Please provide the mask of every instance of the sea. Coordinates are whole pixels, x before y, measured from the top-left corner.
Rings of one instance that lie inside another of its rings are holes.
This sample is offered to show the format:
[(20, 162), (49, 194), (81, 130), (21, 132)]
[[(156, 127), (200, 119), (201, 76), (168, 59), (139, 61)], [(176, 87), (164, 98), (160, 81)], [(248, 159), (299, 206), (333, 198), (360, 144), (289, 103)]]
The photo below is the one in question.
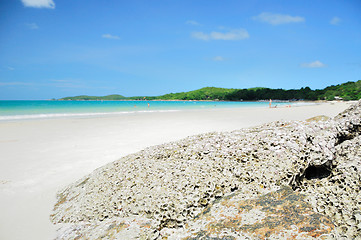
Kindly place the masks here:
[[(122, 101), (67, 101), (45, 100), (0, 100), (0, 121), (55, 118), (82, 117), (116, 115), (140, 113), (161, 112), (181, 111), (188, 110), (217, 109), (255, 107), (268, 108), (270, 104), (266, 101), (262, 102), (238, 102), (216, 101), (130, 101), (126, 100)], [(273, 102), (272, 106), (279, 106), (298, 105), (301, 103), (289, 102)]]

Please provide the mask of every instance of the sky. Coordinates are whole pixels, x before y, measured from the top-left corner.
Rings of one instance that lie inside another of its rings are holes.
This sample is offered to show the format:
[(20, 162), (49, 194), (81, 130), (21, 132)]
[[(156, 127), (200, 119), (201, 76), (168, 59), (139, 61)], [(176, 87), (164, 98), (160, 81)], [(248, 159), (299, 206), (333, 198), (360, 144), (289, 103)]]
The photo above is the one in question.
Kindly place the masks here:
[(361, 0), (355, 0), (226, 0), (33, 0), (0, 0), (0, 100), (61, 98), (67, 96), (120, 94), (126, 96), (152, 96), (193, 90), (208, 86), (230, 88), (268, 87), (272, 88), (295, 89), (308, 86), (312, 89), (321, 89), (327, 86), (361, 79)]

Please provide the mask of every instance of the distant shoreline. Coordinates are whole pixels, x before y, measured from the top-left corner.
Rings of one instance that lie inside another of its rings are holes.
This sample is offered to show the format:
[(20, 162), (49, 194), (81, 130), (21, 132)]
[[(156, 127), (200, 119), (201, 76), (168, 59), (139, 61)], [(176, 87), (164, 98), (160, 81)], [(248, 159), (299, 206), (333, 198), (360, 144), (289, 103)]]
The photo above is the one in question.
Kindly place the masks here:
[[(269, 108), (269, 101), (221, 101), (199, 100), (119, 100), (115, 101), (109, 100), (68, 100), (64, 101), (30, 100), (28, 101), (0, 101), (0, 121), (34, 120), (39, 119), (70, 118), (80, 118), (97, 117), (116, 116), (145, 113), (169, 112), (194, 110), (197, 111), (218, 109)], [(314, 102), (273, 100), (272, 107), (285, 107), (318, 104)]]
[[(87, 101), (91, 102), (93, 101), (97, 102), (108, 101), (136, 101), (140, 102), (153, 101), (158, 101), (179, 102), (269, 102), (270, 99), (256, 100), (236, 100), (232, 101), (228, 100), (192, 100), (172, 99), (160, 99), (138, 100), (140, 99), (135, 100), (131, 99), (113, 100), (62, 100), (58, 99), (54, 100), (49, 99), (47, 100), (34, 100), (37, 101)], [(355, 102), (358, 100), (296, 100), (292, 99), (286, 100), (272, 99), (272, 102), (302, 102), (317, 103), (338, 102)], [(28, 101), (26, 100), (13, 100), (16, 101)], [(6, 100), (0, 100), (1, 101), (8, 101)]]
[[(141, 102), (148, 101), (160, 101), (179, 102), (186, 102), (184, 101), (191, 102), (269, 102), (269, 99), (259, 100), (236, 100), (232, 101), (228, 100), (193, 100), (185, 99), (187, 100), (177, 99), (147, 99), (143, 100), (135, 99), (136, 100), (131, 99), (113, 100), (60, 100), (62, 99), (57, 100), (53, 100), (49, 99), (51, 100), (43, 100), (44, 101), (101, 101), (137, 101)], [(315, 102), (319, 101), (326, 102), (328, 101), (319, 100), (315, 101), (295, 100), (289, 99), (291, 100), (282, 100), (272, 99), (272, 101), (277, 102)], [(41, 101), (43, 101), (42, 100), (38, 100)]]
[(158, 96), (140, 96), (126, 97), (122, 95), (115, 94), (104, 96), (93, 96), (83, 95), (71, 97), (66, 97), (58, 99), (59, 100), (119, 100), (145, 100), (149, 101), (154, 100), (177, 100), (184, 101), (188, 100), (207, 101), (264, 101), (270, 99), (274, 99), (290, 101), (299, 100), (309, 101), (324, 100), (356, 100), (361, 99), (361, 80), (354, 82), (348, 82), (334, 86), (332, 85), (322, 89), (313, 90), (308, 87), (303, 87), (299, 89), (292, 89), (288, 90), (282, 89), (274, 89), (259, 87), (255, 88), (241, 89), (225, 88), (207, 87), (187, 92), (171, 93)]

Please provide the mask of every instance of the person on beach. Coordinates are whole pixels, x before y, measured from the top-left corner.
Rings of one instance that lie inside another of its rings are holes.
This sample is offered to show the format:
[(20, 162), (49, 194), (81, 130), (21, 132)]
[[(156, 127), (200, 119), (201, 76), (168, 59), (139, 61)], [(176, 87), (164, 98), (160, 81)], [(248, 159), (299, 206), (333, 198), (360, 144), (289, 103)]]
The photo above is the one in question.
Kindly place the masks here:
[(150, 105), (148, 102), (148, 105), (147, 103), (149, 109)]
[(271, 106), (272, 104), (272, 99), (270, 99), (269, 102), (269, 108), (273, 107)]

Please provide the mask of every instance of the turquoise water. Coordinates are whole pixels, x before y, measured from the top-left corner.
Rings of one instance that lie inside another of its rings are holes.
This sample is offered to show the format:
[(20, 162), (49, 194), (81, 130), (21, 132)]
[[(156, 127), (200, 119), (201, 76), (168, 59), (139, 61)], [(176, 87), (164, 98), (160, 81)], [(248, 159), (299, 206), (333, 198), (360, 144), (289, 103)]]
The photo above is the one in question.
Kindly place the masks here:
[[(41, 118), (47, 118), (79, 116), (97, 116), (115, 114), (126, 114), (140, 112), (154, 112), (175, 111), (204, 109), (227, 108), (261, 107), (268, 107), (268, 102), (230, 102), (196, 101), (0, 101), (0, 120), (32, 119)], [(287, 105), (291, 103), (274, 103), (274, 105)]]

